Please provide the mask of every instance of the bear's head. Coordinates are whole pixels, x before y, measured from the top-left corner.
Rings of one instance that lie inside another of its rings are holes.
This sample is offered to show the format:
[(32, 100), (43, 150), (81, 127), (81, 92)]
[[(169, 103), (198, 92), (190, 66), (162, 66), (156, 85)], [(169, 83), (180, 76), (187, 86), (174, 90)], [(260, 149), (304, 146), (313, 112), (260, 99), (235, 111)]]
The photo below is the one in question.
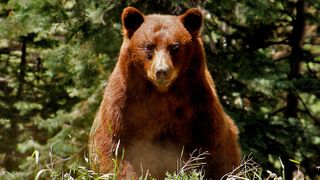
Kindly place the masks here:
[(200, 10), (196, 8), (190, 9), (180, 16), (166, 15), (145, 15), (135, 8), (131, 7), (128, 7), (123, 10), (122, 17), (122, 22), (124, 37), (124, 41), (126, 45), (126, 50), (130, 57), (128, 61), (132, 62), (134, 68), (136, 68), (138, 73), (147, 78), (156, 88), (159, 92), (166, 92), (179, 76), (181, 76), (188, 69), (195, 54), (196, 49), (194, 43), (197, 43), (200, 29), (202, 24), (202, 15)]

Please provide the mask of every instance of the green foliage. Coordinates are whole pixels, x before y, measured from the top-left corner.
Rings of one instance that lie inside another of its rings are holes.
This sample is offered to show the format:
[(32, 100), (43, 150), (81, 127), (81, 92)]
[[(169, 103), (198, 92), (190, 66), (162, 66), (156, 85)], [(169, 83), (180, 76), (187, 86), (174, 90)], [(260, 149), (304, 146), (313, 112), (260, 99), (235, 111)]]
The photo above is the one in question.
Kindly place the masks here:
[(205, 175), (200, 174), (202, 173), (195, 170), (192, 171), (187, 173), (185, 172), (183, 172), (179, 174), (173, 173), (174, 174), (167, 173), (166, 175), (166, 179), (175, 180), (201, 180), (205, 179), (204, 176)]
[[(146, 13), (159, 13), (180, 14), (189, 7), (198, 6), (203, 9), (205, 19), (202, 32), (209, 68), (215, 80), (220, 99), (226, 110), (235, 120), (240, 130), (240, 139), (244, 155), (251, 153), (263, 167), (282, 176), (282, 160), (284, 165), (286, 178), (290, 178), (292, 171), (299, 169), (313, 180), (317, 177), (315, 167), (320, 159), (320, 90), (320, 48), (319, 44), (320, 0), (292, 1), (270, 0), (182, 1), (175, 2), (164, 0), (150, 2), (137, 0), (133, 1), (77, 0), (2, 0), (0, 4), (0, 140), (0, 180), (6, 171), (5, 179), (42, 177), (70, 179), (74, 178), (85, 179), (103, 179), (100, 175), (90, 171), (85, 159), (87, 151), (87, 140), (91, 125), (100, 102), (104, 86), (117, 58), (121, 44), (121, 33), (120, 14), (122, 9), (129, 5), (139, 8)], [(201, 173), (194, 171), (187, 173), (168, 174), (168, 179), (202, 179)], [(304, 36), (299, 35), (299, 27), (305, 27)], [(300, 3), (305, 3), (303, 11), (298, 11)], [(267, 177), (275, 174), (264, 172), (262, 176)]]

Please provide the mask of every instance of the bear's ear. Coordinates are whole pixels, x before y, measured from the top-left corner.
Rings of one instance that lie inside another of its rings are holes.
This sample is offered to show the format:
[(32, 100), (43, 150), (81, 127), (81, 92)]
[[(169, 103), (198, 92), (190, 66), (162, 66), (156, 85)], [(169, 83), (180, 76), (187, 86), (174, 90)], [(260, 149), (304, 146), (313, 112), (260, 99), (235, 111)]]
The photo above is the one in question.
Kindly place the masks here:
[(199, 33), (200, 29), (202, 25), (202, 14), (200, 9), (196, 8), (192, 8), (188, 10), (183, 14), (181, 16), (180, 14), (179, 18), (183, 24), (184, 26), (189, 32), (192, 36), (197, 36)]
[(128, 7), (124, 9), (121, 16), (122, 23), (124, 34), (124, 36), (128, 37), (130, 39), (135, 31), (137, 30), (144, 21), (144, 15), (137, 9), (132, 7)]

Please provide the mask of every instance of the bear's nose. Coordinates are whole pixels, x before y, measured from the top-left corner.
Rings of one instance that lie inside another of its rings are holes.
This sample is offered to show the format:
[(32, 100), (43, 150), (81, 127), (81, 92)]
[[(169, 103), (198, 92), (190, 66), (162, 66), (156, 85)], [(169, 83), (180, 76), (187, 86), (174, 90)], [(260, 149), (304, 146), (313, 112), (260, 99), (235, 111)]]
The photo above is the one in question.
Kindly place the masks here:
[(164, 80), (168, 78), (169, 74), (169, 68), (160, 68), (156, 70), (156, 78), (159, 80)]

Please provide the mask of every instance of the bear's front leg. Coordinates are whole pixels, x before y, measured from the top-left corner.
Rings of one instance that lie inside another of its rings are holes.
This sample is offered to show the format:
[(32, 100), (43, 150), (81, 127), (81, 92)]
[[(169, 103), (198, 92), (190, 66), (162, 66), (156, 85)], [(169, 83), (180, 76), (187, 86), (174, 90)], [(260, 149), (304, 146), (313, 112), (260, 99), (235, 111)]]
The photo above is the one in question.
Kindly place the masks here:
[(119, 172), (117, 174), (116, 173), (117, 179), (126, 180), (131, 179), (138, 180), (139, 178), (139, 174), (137, 173), (136, 172), (134, 168), (130, 163), (130, 162), (122, 160), (121, 164), (119, 168)]
[(100, 173), (114, 173), (115, 179), (139, 179), (139, 175), (136, 172), (131, 164), (127, 161), (122, 159), (123, 155), (122, 147), (119, 145), (119, 141), (117, 142), (113, 140), (108, 135), (103, 128), (98, 127), (98, 128), (94, 130), (90, 136), (89, 147), (90, 163), (92, 168), (96, 171)]
[(239, 146), (237, 142), (237, 139), (235, 135), (228, 135), (230, 136), (226, 139), (228, 140), (222, 141), (219, 145), (214, 147), (211, 151), (212, 153), (210, 158), (208, 162), (209, 168), (207, 175), (214, 180), (222, 179), (226, 179), (227, 175), (225, 174), (233, 174), (233, 175), (238, 173), (237, 169), (240, 164), (241, 158), (241, 154)]

